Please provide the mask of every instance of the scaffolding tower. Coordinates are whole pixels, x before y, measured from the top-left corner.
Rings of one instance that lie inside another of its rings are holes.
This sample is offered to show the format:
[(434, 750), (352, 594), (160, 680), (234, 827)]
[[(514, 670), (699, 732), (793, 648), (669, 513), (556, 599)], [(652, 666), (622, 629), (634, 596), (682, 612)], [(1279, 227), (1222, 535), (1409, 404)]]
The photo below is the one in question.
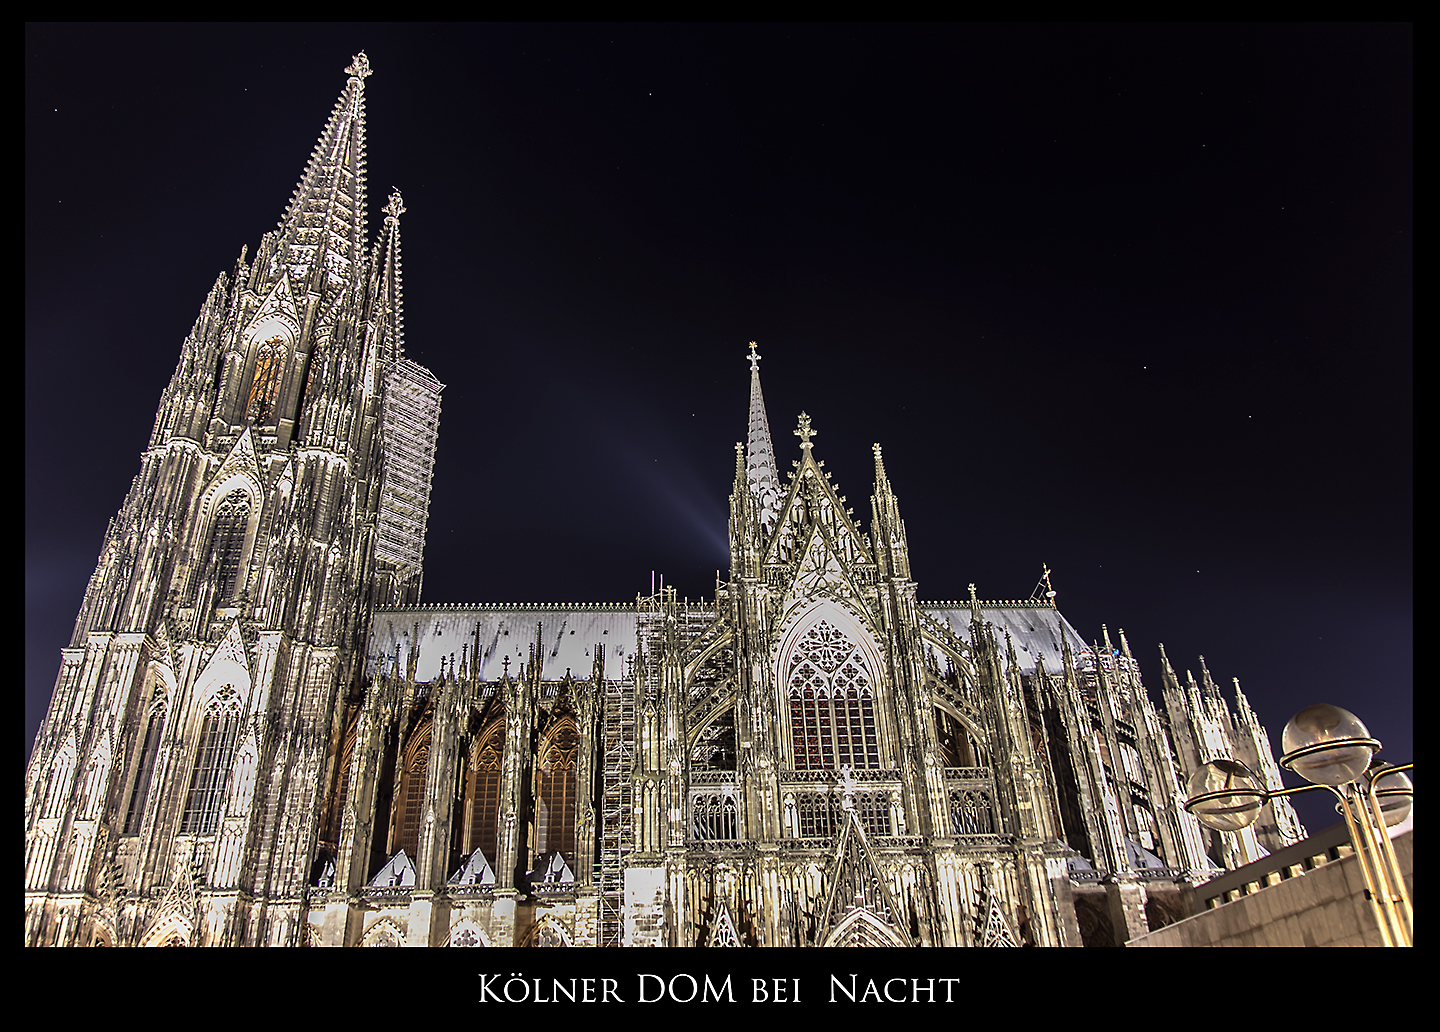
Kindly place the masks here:
[(605, 681), (603, 703), (603, 794), (599, 869), (600, 893), (599, 945), (603, 947), (623, 947), (624, 859), (633, 848), (632, 797), (634, 706), (634, 682), (632, 677), (623, 677), (619, 680)]
[(398, 567), (403, 581), (421, 570), (438, 434), (440, 394), (444, 387), (425, 367), (403, 357), (392, 364), (386, 374), (381, 416), (383, 470), (376, 550), (377, 558)]

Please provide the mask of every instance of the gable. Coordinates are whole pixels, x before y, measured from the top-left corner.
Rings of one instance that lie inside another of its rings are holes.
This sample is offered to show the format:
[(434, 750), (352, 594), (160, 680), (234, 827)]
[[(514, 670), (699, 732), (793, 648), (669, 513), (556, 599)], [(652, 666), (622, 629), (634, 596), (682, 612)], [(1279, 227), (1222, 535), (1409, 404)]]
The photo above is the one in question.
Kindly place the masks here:
[(292, 348), (299, 337), (301, 321), (289, 284), (289, 275), (283, 270), (275, 285), (249, 321), (242, 336), (248, 341), (268, 338), (277, 335), (283, 336)]
[(822, 528), (836, 555), (849, 567), (874, 563), (867, 540), (859, 531), (845, 505), (845, 498), (837, 494), (826, 473), (808, 455), (797, 473), (792, 475), (790, 489), (780, 509), (775, 532), (769, 540), (762, 561), (766, 564), (795, 562), (807, 539), (806, 529), (814, 524)]

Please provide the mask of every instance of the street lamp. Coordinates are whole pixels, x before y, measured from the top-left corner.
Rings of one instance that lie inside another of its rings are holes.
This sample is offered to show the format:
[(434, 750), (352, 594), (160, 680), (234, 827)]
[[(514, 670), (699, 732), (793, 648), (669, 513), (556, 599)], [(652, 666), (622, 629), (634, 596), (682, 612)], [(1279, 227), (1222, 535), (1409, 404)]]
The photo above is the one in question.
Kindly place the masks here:
[(1267, 800), (1267, 793), (1256, 776), (1242, 763), (1228, 759), (1218, 759), (1202, 765), (1189, 780), (1186, 808), (1206, 826), (1219, 831), (1238, 832), (1254, 823)]
[(1201, 766), (1190, 779), (1185, 809), (1211, 830), (1235, 832), (1253, 824), (1268, 800), (1322, 787), (1337, 796), (1337, 810), (1343, 815), (1385, 946), (1413, 946), (1413, 908), (1386, 827), (1401, 823), (1410, 812), (1414, 788), (1402, 771), (1413, 769), (1413, 764), (1394, 767), (1372, 761), (1381, 745), (1354, 714), (1326, 703), (1301, 709), (1284, 728), (1280, 765), (1298, 774), (1312, 784), (1267, 793), (1258, 778), (1239, 761), (1217, 758)]

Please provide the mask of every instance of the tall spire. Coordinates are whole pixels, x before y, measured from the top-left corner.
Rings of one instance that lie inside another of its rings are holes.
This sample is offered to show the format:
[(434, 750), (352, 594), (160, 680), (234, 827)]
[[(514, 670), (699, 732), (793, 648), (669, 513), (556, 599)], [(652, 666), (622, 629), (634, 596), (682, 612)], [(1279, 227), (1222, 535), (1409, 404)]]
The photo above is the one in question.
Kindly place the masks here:
[(365, 231), (365, 140), (364, 79), (372, 73), (368, 60), (362, 50), (345, 70), (349, 78), (315, 147), (279, 226), (282, 239), (275, 258), (287, 269), (298, 291), (301, 284), (318, 295), (332, 293), (355, 281), (354, 272), (364, 259)]
[(750, 342), (751, 383), (748, 440), (747, 477), (762, 527), (766, 533), (772, 530), (778, 516), (780, 504), (780, 488), (769, 427), (761, 389), (758, 366), (761, 357), (758, 353), (756, 342)]

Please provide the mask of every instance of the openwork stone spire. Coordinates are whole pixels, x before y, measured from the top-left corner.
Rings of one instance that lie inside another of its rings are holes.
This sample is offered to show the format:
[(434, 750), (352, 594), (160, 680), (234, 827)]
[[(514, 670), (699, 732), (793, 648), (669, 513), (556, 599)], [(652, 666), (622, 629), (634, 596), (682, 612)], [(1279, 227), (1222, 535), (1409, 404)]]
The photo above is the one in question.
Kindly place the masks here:
[(372, 73), (366, 55), (362, 51), (346, 69), (347, 83), (317, 143), (279, 227), (283, 238), (280, 262), (288, 268), (293, 283), (306, 283), (317, 293), (328, 293), (353, 282), (356, 266), (363, 261), (365, 241), (365, 129), (364, 80)]
[(748, 439), (747, 478), (756, 506), (762, 528), (767, 534), (772, 530), (778, 516), (780, 504), (780, 488), (772, 442), (761, 389), (758, 367), (760, 359), (755, 342), (750, 342), (751, 383)]

